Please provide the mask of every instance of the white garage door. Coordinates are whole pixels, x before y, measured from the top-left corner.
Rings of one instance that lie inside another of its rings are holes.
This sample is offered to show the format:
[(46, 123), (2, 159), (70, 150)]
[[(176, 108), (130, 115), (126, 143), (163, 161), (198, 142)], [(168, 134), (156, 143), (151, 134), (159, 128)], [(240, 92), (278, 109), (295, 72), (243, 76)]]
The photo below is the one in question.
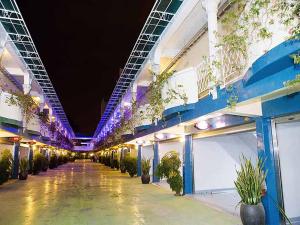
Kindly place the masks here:
[(238, 169), (240, 164), (240, 157), (243, 155), (255, 161), (257, 160), (257, 142), (255, 132), (245, 132), (243, 133), (239, 133), (220, 136), (211, 137), (195, 139), (193, 141), (194, 165), (194, 178), (195, 192), (207, 192), (230, 189), (234, 189), (234, 181), (236, 178), (236, 169)]
[(282, 190), (283, 194), (285, 212), (288, 217), (293, 218), (294, 224), (300, 224), (300, 175), (299, 177), (300, 165), (300, 121), (296, 122), (282, 123), (276, 124), (276, 132), (278, 143), (281, 173)]

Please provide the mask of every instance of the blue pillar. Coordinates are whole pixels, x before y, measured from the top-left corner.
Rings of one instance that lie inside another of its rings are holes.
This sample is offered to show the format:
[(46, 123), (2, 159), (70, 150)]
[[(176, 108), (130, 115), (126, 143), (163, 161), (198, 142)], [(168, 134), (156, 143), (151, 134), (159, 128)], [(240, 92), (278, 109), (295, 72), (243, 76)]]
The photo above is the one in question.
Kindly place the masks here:
[(184, 153), (183, 172), (183, 194), (192, 194), (193, 192), (193, 159), (192, 140), (192, 135), (187, 135), (185, 136)]
[(263, 199), (263, 203), (266, 213), (266, 225), (280, 225), (280, 216), (279, 211), (277, 206), (278, 202), (277, 174), (276, 167), (276, 160), (273, 146), (272, 135), (271, 119), (262, 117), (256, 119), (256, 127), (258, 147), (258, 156), (265, 162), (264, 166), (264, 170), (267, 171), (266, 183), (267, 191), (266, 195)]
[(154, 152), (153, 163), (153, 178), (152, 182), (159, 182), (159, 178), (155, 175), (156, 173), (156, 169), (159, 163), (159, 153), (158, 144), (159, 146), (158, 142), (155, 142), (153, 148)]
[(29, 146), (28, 160), (29, 174), (31, 174), (33, 170), (33, 152), (32, 145)]
[(138, 151), (137, 166), (137, 176), (141, 176), (142, 174), (142, 168), (141, 164), (142, 158), (141, 160), (142, 154), (141, 149), (142, 151), (142, 145), (138, 145)]
[(13, 146), (13, 162), (12, 175), (12, 179), (18, 179), (19, 169), (19, 154), (20, 144), (19, 142), (15, 142)]

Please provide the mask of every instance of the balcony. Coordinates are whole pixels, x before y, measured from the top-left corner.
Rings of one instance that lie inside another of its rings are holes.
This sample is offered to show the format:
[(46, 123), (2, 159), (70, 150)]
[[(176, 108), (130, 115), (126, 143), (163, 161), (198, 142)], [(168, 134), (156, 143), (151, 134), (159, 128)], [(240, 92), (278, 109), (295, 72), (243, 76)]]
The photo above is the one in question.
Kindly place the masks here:
[(7, 99), (11, 96), (11, 94), (4, 92), (0, 93), (0, 117), (5, 118), (3, 119), (8, 119), (8, 123), (12, 123), (14, 125), (22, 126), (22, 113), (20, 107), (14, 105), (10, 105), (7, 103)]
[[(174, 72), (173, 76), (168, 79), (166, 83), (162, 89), (162, 99), (170, 99), (170, 101), (164, 105), (164, 116), (169, 116), (174, 113), (190, 110), (191, 104), (198, 102), (198, 81), (197, 70), (194, 68), (189, 68), (175, 73)], [(175, 96), (170, 98), (172, 92), (176, 92)]]
[(39, 118), (37, 115), (34, 115), (32, 119), (28, 122), (27, 126), (26, 126), (28, 131), (33, 132), (37, 134), (40, 134), (41, 132), (41, 126)]

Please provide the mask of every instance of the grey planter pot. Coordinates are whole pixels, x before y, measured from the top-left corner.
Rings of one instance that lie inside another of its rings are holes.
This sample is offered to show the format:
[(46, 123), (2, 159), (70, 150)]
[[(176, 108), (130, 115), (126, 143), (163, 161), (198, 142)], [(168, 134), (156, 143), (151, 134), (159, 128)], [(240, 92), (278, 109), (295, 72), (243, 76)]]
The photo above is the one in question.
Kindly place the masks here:
[(265, 211), (263, 206), (261, 202), (257, 205), (247, 205), (242, 203), (240, 209), (240, 215), (243, 225), (265, 225)]

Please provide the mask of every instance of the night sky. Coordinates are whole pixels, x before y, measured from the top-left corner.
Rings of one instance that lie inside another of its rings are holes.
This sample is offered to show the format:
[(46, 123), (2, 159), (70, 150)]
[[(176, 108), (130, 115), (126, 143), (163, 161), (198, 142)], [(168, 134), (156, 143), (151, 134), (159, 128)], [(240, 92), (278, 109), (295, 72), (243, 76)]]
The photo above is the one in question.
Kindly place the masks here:
[(57, 93), (71, 124), (75, 132), (87, 135), (92, 135), (100, 119), (100, 103), (102, 98), (108, 100), (119, 76), (120, 70), (124, 65), (151, 9), (156, 0), (111, 0), (107, 1), (99, 0), (17, 0), (18, 4), (35, 44)]

